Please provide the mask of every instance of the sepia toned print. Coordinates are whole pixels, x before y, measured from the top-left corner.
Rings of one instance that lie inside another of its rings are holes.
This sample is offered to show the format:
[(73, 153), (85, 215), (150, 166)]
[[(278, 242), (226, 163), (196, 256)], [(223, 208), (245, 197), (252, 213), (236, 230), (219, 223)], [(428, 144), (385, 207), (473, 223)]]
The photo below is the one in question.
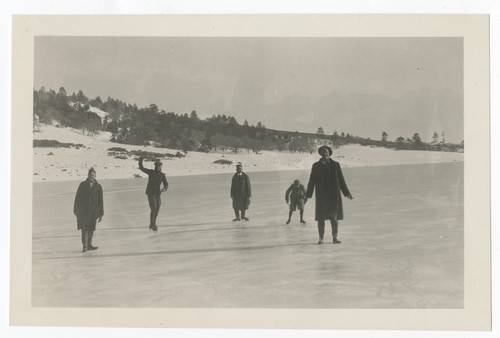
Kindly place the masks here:
[[(55, 36), (34, 36), (32, 146), (31, 308), (37, 308), (225, 309), (276, 309), (303, 310), (466, 310), (466, 168), (465, 82), (463, 37), (205, 37)], [(73, 199), (77, 186), (91, 171), (97, 172), (107, 216), (99, 215), (94, 234), (83, 241), (74, 231)], [(291, 181), (308, 186), (303, 197), (286, 204)], [(299, 221), (291, 222), (292, 212), (299, 208)]]
[[(271, 307), (276, 308), (463, 308), (463, 88), (463, 41), (459, 38), (280, 38), (211, 38), (45, 37), (35, 37), (34, 144), (35, 169), (34, 182), (33, 306)], [(68, 249), (47, 252), (47, 244), (63, 248), (52, 235), (65, 233), (66, 218), (53, 219), (47, 215), (65, 204), (56, 199), (89, 165), (99, 170), (107, 207), (113, 215), (98, 228), (102, 249), (79, 258)], [(280, 198), (292, 169), (295, 176), (306, 177), (311, 223), (317, 222), (317, 236), (313, 226), (288, 226), (277, 216), (285, 211)], [(54, 275), (73, 276), (57, 267), (60, 261), (109, 257), (98, 276), (118, 275), (122, 265), (137, 266), (121, 278), (126, 285), (89, 279), (79, 272), (78, 281), (57, 286)], [(151, 215), (147, 225), (147, 206), (140, 196), (142, 183), (137, 167), (149, 177), (146, 192)], [(80, 283), (90, 283), (98, 298), (79, 300)], [(161, 209), (160, 184), (171, 187)], [(344, 244), (319, 252), (315, 244)], [(344, 207), (343, 197), (352, 200), (351, 190), (360, 197)], [(52, 199), (47, 197), (55, 182), (61, 182)], [(144, 169), (143, 160), (153, 161), (155, 169)], [(391, 157), (397, 162), (388, 168), (384, 157)], [(58, 79), (64, 79), (65, 86), (51, 88)], [(332, 225), (325, 243), (325, 223)], [(137, 300), (137, 284), (145, 289)], [(160, 159), (170, 180), (167, 184)], [(120, 298), (109, 297), (119, 289)], [(148, 227), (159, 234), (143, 232)], [(275, 158), (266, 169), (267, 158)], [(221, 193), (230, 191), (230, 200)], [(164, 285), (160, 293), (154, 285)], [(261, 266), (265, 260), (275, 264)]]

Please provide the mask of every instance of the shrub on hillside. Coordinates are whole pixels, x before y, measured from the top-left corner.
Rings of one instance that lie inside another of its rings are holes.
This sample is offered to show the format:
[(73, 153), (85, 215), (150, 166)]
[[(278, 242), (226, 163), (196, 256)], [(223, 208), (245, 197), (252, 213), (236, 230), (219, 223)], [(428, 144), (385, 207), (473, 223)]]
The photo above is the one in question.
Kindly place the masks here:
[[(133, 150), (129, 153), (135, 156), (140, 157), (142, 156), (145, 160), (146, 161), (151, 161), (159, 159), (171, 158), (176, 157), (183, 157), (183, 155), (178, 152), (174, 155), (169, 153), (159, 153), (147, 151), (139, 150)], [(180, 154), (181, 156), (177, 155)]]
[(233, 163), (232, 161), (224, 159), (220, 159), (213, 162), (215, 164), (230, 165)]
[(110, 147), (112, 148), (108, 148), (107, 151), (118, 152), (123, 152), (128, 153), (128, 152), (125, 148), (117, 147)]
[(77, 149), (84, 148), (86, 147), (82, 144), (66, 143), (62, 143), (56, 140), (49, 140), (43, 139), (45, 140), (33, 140), (33, 146), (34, 148), (38, 147), (51, 148), (75, 148)]
[(121, 159), (128, 159), (129, 157), (129, 153), (126, 149), (118, 147), (111, 147), (113, 148), (108, 148), (107, 153), (108, 156), (114, 156), (114, 158)]

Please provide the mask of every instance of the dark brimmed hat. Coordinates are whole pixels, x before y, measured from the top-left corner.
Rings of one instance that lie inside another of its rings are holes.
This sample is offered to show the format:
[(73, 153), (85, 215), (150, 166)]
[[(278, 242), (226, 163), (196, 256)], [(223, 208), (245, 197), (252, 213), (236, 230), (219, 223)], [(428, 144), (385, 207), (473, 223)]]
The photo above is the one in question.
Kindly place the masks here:
[(160, 161), (158, 160), (154, 162), (154, 166), (157, 167), (157, 166), (161, 166), (164, 164)]
[(95, 175), (96, 173), (96, 172), (94, 168), (92, 167), (88, 170), (88, 174), (89, 176), (92, 171)]
[(321, 156), (321, 151), (326, 148), (328, 151), (330, 156), (331, 156), (333, 152), (331, 148), (329, 146), (325, 145), (322, 146), (318, 148), (318, 152)]

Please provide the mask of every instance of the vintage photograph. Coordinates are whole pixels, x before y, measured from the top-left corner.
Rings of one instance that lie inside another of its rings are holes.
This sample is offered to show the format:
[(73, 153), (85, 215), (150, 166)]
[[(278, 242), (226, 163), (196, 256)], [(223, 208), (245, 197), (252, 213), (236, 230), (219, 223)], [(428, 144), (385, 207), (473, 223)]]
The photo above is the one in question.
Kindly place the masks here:
[[(28, 148), (28, 166), (17, 166), (13, 176), (22, 179), (30, 200), (26, 211), (14, 201), (12, 243), (24, 243), (26, 251), (13, 244), (12, 281), (12, 313), (16, 323), (89, 326), (319, 328), (420, 328), (461, 329), (484, 328), (490, 315), (487, 308), (489, 222), (482, 215), (488, 215), (486, 176), (480, 166), (486, 159), (479, 150), (489, 151), (481, 135), (488, 135), (487, 96), (484, 61), (471, 66), (472, 50), (484, 59), (484, 17), (426, 17), (432, 30), (416, 26), (395, 34), (371, 29), (380, 21), (405, 27), (396, 17), (366, 17), (361, 25), (357, 17), (242, 17), (238, 26), (232, 17), (190, 17), (96, 18), (18, 18), (13, 32), (19, 36), (13, 57), (18, 65), (13, 75), (15, 92), (25, 94), (12, 105), (19, 117), (13, 146)], [(13, 163), (22, 164), (21, 151), (13, 152)], [(425, 17), (409, 17), (405, 21), (420, 24)], [(476, 25), (479, 33), (458, 30)], [(135, 22), (138, 32), (126, 32)], [(289, 29), (284, 34), (277, 22)], [(439, 313), (443, 321), (433, 321)]]
[(463, 38), (364, 38), (84, 37), (36, 36), (34, 44), (33, 141), (33, 306), (80, 307), (391, 308), (462, 308), (464, 303), (464, 204)]

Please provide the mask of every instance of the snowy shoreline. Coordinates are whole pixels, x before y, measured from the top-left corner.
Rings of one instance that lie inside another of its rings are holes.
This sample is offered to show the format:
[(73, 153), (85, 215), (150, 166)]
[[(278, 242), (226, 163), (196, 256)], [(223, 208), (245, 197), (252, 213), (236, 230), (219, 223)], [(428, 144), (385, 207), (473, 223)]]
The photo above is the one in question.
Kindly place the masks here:
[[(88, 136), (68, 128), (57, 128), (53, 126), (44, 126), (40, 131), (33, 134), (34, 140), (56, 140), (62, 143), (84, 144), (83, 148), (45, 148), (39, 147), (33, 148), (33, 182), (81, 181), (86, 177), (88, 168), (92, 167), (96, 169), (98, 179), (122, 179), (146, 177), (138, 168), (138, 164), (134, 157), (123, 159), (116, 158), (108, 155), (108, 149), (114, 147), (124, 148), (128, 151), (139, 150), (167, 154), (175, 154), (178, 150), (162, 148), (156, 148), (152, 146), (137, 146), (113, 143), (109, 141), (109, 133), (103, 132), (95, 136)], [(233, 173), (235, 163), (242, 162), (246, 172), (258, 172), (292, 170), (309, 170), (312, 164), (320, 158), (318, 154), (265, 151), (256, 154), (245, 150), (237, 153), (227, 152), (206, 153), (190, 152), (185, 157), (179, 158), (175, 157), (163, 159), (163, 170), (167, 176), (182, 176)], [(439, 152), (406, 150), (397, 150), (357, 145), (346, 145), (334, 150), (332, 158), (337, 161), (345, 168), (455, 162), (464, 162), (464, 153)], [(232, 165), (220, 165), (212, 162), (222, 159), (232, 161)], [(152, 162), (145, 162), (145, 166), (152, 168)]]

